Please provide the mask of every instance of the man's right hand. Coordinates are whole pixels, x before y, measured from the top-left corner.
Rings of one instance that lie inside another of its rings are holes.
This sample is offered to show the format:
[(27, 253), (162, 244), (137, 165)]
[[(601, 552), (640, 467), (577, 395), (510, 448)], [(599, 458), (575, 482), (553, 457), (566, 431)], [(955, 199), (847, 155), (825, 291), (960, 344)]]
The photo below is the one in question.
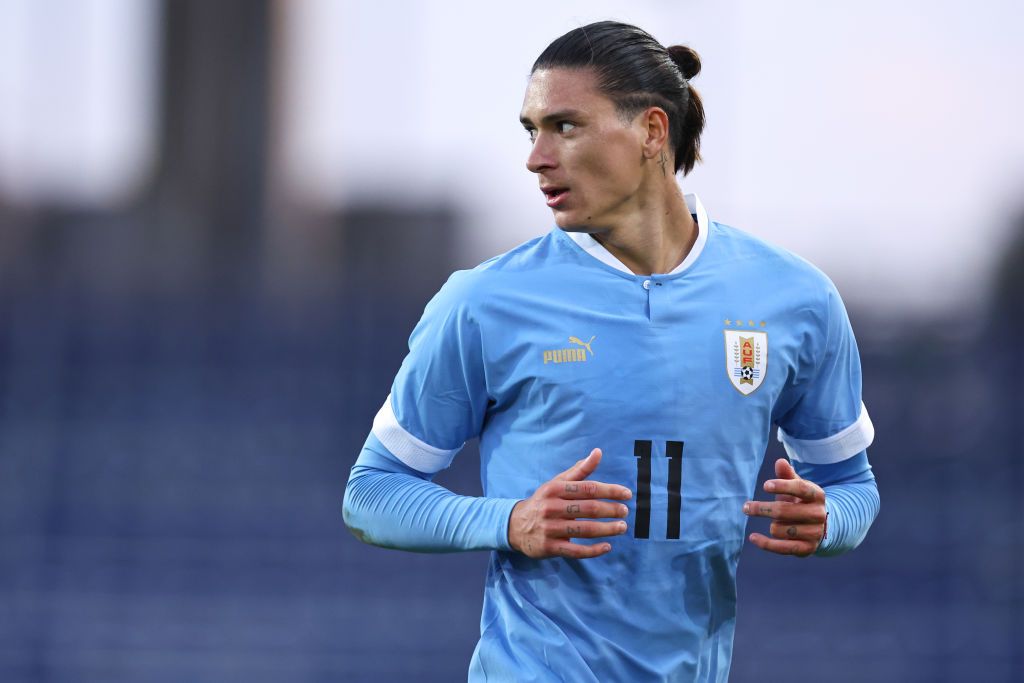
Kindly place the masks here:
[[(532, 558), (564, 557), (578, 559), (598, 557), (612, 550), (609, 542), (590, 545), (572, 543), (570, 538), (597, 538), (624, 534), (628, 525), (620, 519), (628, 516), (628, 506), (602, 499), (627, 500), (631, 498), (631, 490), (623, 486), (584, 480), (596, 470), (602, 456), (601, 449), (595, 448), (588, 456), (538, 488), (530, 498), (518, 502), (514, 507), (509, 520), (509, 542), (513, 548)], [(619, 517), (620, 521), (602, 522), (588, 520)]]

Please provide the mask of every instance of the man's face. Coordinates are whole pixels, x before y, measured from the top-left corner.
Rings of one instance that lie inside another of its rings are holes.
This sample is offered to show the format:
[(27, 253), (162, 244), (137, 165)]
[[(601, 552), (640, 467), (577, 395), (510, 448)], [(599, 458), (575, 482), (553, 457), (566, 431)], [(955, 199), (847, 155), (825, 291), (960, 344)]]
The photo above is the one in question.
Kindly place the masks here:
[(594, 74), (590, 69), (552, 69), (534, 71), (528, 86), (520, 118), (532, 138), (532, 147), (527, 162), (528, 169), (538, 175), (539, 184), (560, 228), (572, 231), (597, 231), (616, 224), (619, 218), (635, 210), (638, 200), (637, 191), (644, 179), (642, 148), (647, 132), (639, 115), (630, 123), (625, 123), (617, 112), (613, 101), (598, 91)]

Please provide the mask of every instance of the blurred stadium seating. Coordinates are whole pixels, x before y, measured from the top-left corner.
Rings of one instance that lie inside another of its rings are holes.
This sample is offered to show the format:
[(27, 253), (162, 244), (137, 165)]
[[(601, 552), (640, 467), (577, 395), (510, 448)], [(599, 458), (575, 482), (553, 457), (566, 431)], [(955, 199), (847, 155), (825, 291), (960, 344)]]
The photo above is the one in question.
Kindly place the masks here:
[[(340, 504), (347, 475), (403, 355), (407, 337), (428, 298), (459, 263), (453, 254), (462, 214), (445, 203), (403, 209), (370, 201), (320, 216), (273, 204), (266, 184), (265, 84), (267, 3), (165, 3), (162, 123), (158, 172), (140, 194), (125, 205), (85, 209), (0, 203), (0, 681), (438, 681), (463, 680), (477, 636), (485, 554), (433, 556), (390, 552), (360, 544), (343, 527)], [(897, 326), (852, 308), (864, 362), (865, 394), (879, 437), (870, 452), (882, 494), (882, 514), (862, 548), (843, 559), (799, 561), (745, 551), (740, 568), (740, 603), (732, 680), (927, 681), (1024, 681), (1024, 535), (1020, 368), (1010, 357), (1020, 336), (1024, 291), (1017, 278), (1024, 256), (1011, 250), (988, 319), (979, 327), (977, 309)], [(479, 493), (479, 464), (472, 444), (438, 480), (461, 493)], [(237, 40), (219, 44), (216, 29), (234, 25)], [(203, 126), (187, 127), (196, 106), (209, 113)], [(293, 222), (284, 239), (274, 228)], [(773, 442), (766, 463), (782, 452)]]

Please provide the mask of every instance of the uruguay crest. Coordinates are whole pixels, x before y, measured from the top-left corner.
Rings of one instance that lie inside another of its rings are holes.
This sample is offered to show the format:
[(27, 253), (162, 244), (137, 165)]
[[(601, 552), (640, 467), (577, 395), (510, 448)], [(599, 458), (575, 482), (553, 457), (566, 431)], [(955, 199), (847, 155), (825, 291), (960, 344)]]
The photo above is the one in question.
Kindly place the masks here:
[(724, 329), (726, 352), (726, 369), (729, 380), (735, 389), (745, 396), (757, 390), (763, 382), (767, 367), (767, 333), (762, 331), (749, 331)]

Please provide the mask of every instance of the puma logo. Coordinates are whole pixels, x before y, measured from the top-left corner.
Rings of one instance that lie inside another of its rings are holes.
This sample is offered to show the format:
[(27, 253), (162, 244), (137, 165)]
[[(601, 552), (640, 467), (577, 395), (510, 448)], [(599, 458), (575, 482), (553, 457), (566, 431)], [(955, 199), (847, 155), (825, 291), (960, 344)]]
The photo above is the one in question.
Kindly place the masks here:
[(591, 343), (593, 342), (596, 337), (596, 335), (590, 338), (587, 342), (583, 342), (582, 340), (575, 336), (570, 336), (567, 340), (571, 343), (577, 344), (586, 348), (590, 353), (593, 357), (594, 353), (591, 347)]
[(587, 351), (592, 357), (594, 354), (591, 345), (597, 335), (595, 335), (585, 342), (575, 336), (571, 336), (567, 339), (570, 343), (578, 345), (580, 348), (575, 347), (543, 351), (543, 363), (587, 362), (588, 358)]

